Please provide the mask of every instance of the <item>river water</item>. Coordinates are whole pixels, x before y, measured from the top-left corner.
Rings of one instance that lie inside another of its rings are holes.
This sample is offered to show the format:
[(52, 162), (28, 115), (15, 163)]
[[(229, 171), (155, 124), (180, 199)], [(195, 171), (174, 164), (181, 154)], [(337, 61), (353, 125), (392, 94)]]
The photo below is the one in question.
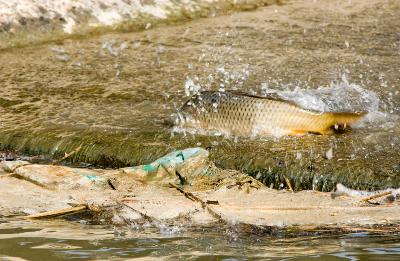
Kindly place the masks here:
[(239, 233), (233, 229), (187, 228), (178, 226), (172, 227), (139, 229), (133, 228), (91, 225), (80, 222), (71, 222), (45, 221), (32, 223), (24, 221), (7, 221), (0, 223), (0, 260), (18, 260), (11, 257), (29, 260), (63, 260), (67, 259), (96, 260), (138, 258), (146, 260), (152, 260), (156, 258), (190, 260), (308, 260), (313, 259), (336, 260), (397, 260), (400, 253), (400, 240), (398, 234), (389, 235), (369, 234), (365, 232), (335, 235), (305, 234), (301, 236), (285, 235), (278, 232), (270, 235), (252, 235)]
[[(58, 157), (81, 146), (81, 150), (69, 159), (70, 163), (85, 166), (117, 167), (147, 163), (172, 150), (195, 146), (207, 147), (219, 167), (239, 169), (276, 188), (282, 185), (281, 173), (287, 175), (296, 189), (316, 189), (329, 192), (338, 181), (353, 188), (372, 189), (400, 186), (400, 88), (400, 3), (396, 1), (297, 1), (228, 15), (157, 27), (146, 26), (146, 30), (131, 32), (118, 31), (100, 35), (84, 35), (0, 50), (0, 142), (1, 148), (11, 148), (22, 153)], [(23, 224), (16, 222), (12, 229), (6, 221), (1, 226), (0, 253), (38, 260), (43, 255), (53, 258), (100, 258), (136, 256), (175, 256), (204, 258), (214, 254), (226, 259), (251, 255), (280, 258), (292, 256), (321, 257), (332, 259), (372, 259), (381, 254), (389, 259), (399, 252), (398, 237), (356, 234), (327, 237), (282, 238), (278, 237), (235, 237), (224, 231), (212, 232), (186, 229), (166, 235), (159, 232), (124, 232), (122, 236), (112, 228), (77, 224), (71, 225), (65, 238), (61, 229), (70, 225), (54, 225), (52, 232), (43, 224)], [(275, 93), (309, 108), (326, 111), (369, 111), (367, 118), (346, 135), (291, 137), (273, 137), (261, 140), (252, 138), (208, 136), (176, 130), (165, 122), (196, 89), (207, 90), (237, 89), (258, 94)]]

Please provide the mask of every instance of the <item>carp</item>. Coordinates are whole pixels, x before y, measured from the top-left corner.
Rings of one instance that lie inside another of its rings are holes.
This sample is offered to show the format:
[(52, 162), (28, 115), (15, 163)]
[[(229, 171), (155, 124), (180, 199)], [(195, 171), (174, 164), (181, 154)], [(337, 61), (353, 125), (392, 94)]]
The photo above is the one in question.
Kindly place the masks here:
[(345, 130), (350, 125), (360, 120), (368, 112), (319, 112), (303, 108), (291, 101), (284, 100), (278, 97), (272, 96), (258, 96), (236, 91), (203, 91), (191, 97), (181, 108), (178, 113), (178, 118), (177, 122), (180, 127), (217, 132), (225, 135), (244, 136), (281, 136), (286, 135), (301, 136), (308, 133), (319, 134), (329, 134)]

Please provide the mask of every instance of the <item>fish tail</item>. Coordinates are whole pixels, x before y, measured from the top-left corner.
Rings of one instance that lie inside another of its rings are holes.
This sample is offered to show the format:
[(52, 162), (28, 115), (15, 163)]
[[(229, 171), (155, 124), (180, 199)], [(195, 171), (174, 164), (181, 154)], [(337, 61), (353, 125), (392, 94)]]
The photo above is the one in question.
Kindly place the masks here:
[(329, 115), (330, 121), (330, 127), (327, 129), (325, 129), (325, 133), (333, 133), (331, 132), (341, 133), (345, 131), (351, 124), (355, 123), (360, 120), (362, 120), (360, 119), (368, 113), (366, 112), (332, 112), (330, 113), (326, 113)]
[(333, 121), (333, 125), (337, 124), (338, 125), (349, 125), (358, 121), (364, 116), (368, 113), (366, 112), (332, 112), (331, 114), (330, 112)]
[(326, 135), (334, 133), (341, 133), (345, 131), (350, 125), (358, 121), (368, 113), (366, 112), (327, 112), (320, 115), (320, 124), (317, 124), (317, 126), (310, 127), (307, 132), (312, 133)]

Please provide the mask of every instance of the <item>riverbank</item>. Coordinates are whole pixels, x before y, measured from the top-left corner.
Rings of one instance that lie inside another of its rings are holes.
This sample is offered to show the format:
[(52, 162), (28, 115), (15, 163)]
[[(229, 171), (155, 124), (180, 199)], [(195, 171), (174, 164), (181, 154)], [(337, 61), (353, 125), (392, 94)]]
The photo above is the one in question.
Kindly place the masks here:
[(232, 227), (242, 233), (256, 234), (287, 233), (299, 234), (307, 232), (314, 233), (336, 233), (360, 231), (399, 233), (400, 209), (397, 199), (399, 192), (386, 192), (378, 197), (364, 194), (337, 193), (334, 198), (331, 193), (312, 191), (295, 191), (269, 189), (255, 179), (236, 171), (218, 169), (208, 160), (208, 151), (197, 148), (174, 152), (148, 165), (114, 170), (74, 168), (61, 166), (33, 164), (26, 161), (3, 161), (0, 177), (3, 188), (0, 194), (0, 209), (3, 217), (17, 217), (23, 219), (51, 219), (63, 217), (85, 220), (86, 222), (127, 226), (149, 227), (173, 226), (177, 224), (184, 227)]

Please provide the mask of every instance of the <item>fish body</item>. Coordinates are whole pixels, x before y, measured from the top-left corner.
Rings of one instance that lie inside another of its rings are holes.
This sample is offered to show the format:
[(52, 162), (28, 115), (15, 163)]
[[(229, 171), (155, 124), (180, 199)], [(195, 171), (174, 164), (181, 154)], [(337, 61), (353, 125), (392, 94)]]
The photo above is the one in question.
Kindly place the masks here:
[(360, 119), (366, 112), (320, 112), (304, 109), (292, 102), (283, 100), (275, 97), (268, 97), (256, 96), (238, 92), (232, 91), (221, 92), (217, 91), (204, 91), (191, 97), (182, 107), (179, 112), (179, 126), (186, 128), (190, 128), (218, 132), (225, 135), (246, 136), (273, 136), (291, 135), (300, 136), (307, 133), (324, 134), (332, 133), (334, 129), (343, 129)]

